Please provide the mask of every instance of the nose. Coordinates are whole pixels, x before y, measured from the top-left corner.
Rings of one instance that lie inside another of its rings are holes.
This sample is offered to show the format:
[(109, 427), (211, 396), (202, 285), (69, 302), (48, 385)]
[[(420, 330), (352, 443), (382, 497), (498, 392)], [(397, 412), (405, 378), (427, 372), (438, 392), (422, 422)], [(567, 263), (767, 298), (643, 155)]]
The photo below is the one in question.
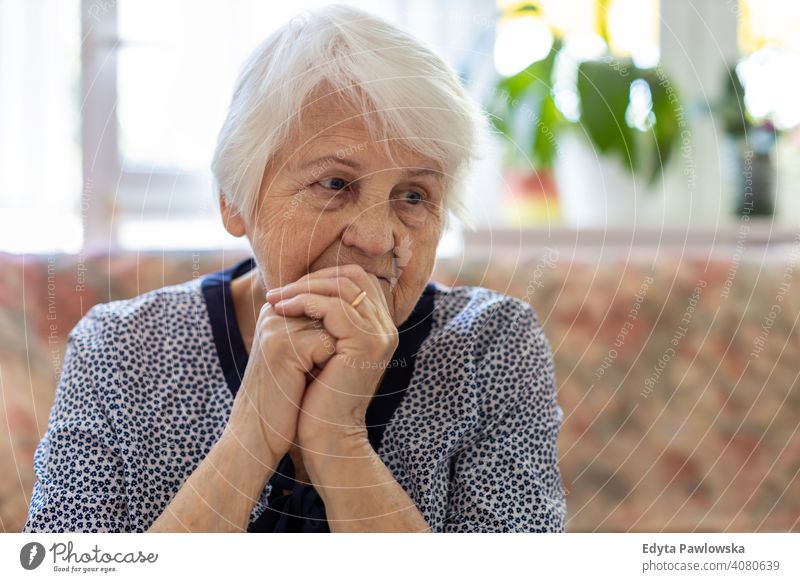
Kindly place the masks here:
[(368, 208), (359, 209), (357, 216), (348, 225), (342, 237), (342, 241), (344, 245), (358, 249), (365, 255), (373, 257), (379, 257), (391, 252), (394, 247), (394, 237), (390, 209), (391, 203), (387, 201), (373, 204)]

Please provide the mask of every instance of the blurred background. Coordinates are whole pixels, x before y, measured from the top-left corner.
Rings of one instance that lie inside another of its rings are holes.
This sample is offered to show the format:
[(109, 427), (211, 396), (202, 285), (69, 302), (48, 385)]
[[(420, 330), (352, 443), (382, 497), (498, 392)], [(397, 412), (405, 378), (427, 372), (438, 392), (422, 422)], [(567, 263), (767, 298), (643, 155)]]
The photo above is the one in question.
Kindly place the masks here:
[[(800, 203), (794, 195), (800, 182), (800, 167), (793, 162), (800, 147), (800, 80), (794, 72), (800, 69), (800, 6), (790, 0), (545, 0), (538, 2), (475, 0), (375, 0), (352, 3), (384, 16), (432, 44), (458, 72), (475, 97), (494, 115), (496, 131), (466, 195), (479, 228), (568, 232), (612, 229), (699, 233), (735, 229), (745, 211), (776, 230), (793, 230), (800, 220)], [(312, 0), (284, 3), (249, 0), (185, 2), (178, 0), (0, 0), (0, 249), (10, 252), (75, 251), (95, 247), (131, 250), (235, 246), (216, 221), (209, 162), (239, 64), (258, 42), (300, 10), (325, 4)], [(744, 163), (752, 169), (752, 208), (745, 205)], [(458, 252), (461, 236), (448, 237), (442, 253)]]
[[(800, 302), (796, 273), (800, 247), (800, 3), (790, 0), (370, 0), (346, 2), (381, 15), (430, 43), (451, 65), (491, 117), (492, 133), (463, 195), (476, 223), (475, 231), (454, 225), (441, 242), (435, 277), (446, 284), (482, 285), (525, 299), (537, 310), (552, 344), (565, 423), (559, 445), (572, 531), (800, 531), (800, 342), (796, 331)], [(208, 165), (240, 62), (265, 36), (302, 10), (327, 4), (314, 0), (287, 3), (258, 0), (0, 0), (0, 393), (0, 530), (17, 531), (22, 525), (33, 481), (31, 457), (45, 427), (68, 331), (94, 303), (124, 298), (228, 266), (248, 252), (242, 241), (228, 236), (220, 223)]]

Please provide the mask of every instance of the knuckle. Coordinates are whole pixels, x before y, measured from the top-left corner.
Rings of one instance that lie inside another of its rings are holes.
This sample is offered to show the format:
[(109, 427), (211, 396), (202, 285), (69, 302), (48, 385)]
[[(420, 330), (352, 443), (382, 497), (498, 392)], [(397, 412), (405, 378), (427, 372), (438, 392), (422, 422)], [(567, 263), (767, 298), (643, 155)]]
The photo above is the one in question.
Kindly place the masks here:
[(264, 321), (270, 318), (270, 317), (274, 312), (271, 305), (267, 301), (262, 306), (259, 311), (258, 320), (259, 323)]
[(262, 337), (261, 346), (262, 351), (268, 356), (274, 356), (282, 353), (285, 348), (285, 342), (279, 332), (269, 334), (269, 338)]
[(355, 264), (349, 264), (344, 266), (340, 272), (346, 276), (350, 278), (358, 278), (366, 275), (366, 271), (362, 266)]
[(394, 334), (388, 334), (384, 336), (384, 343), (385, 347), (393, 350), (397, 348), (399, 344), (399, 339), (396, 333)]
[(262, 351), (264, 348), (267, 353), (275, 353), (279, 352), (285, 348), (286, 338), (282, 331), (278, 329), (274, 329), (261, 336)]
[(354, 283), (352, 275), (342, 274), (338, 274), (336, 277), (337, 286), (341, 289), (342, 285), (353, 285)]
[(271, 335), (276, 331), (280, 329), (279, 319), (276, 317), (274, 312), (264, 312), (263, 310), (257, 322), (257, 330), (260, 335)]

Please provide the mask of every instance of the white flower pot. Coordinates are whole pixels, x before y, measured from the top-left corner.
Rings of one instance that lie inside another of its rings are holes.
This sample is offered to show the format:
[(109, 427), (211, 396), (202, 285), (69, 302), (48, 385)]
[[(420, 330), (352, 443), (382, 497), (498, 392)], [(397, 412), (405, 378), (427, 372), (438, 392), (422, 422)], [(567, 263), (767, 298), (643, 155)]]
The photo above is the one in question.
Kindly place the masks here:
[(652, 211), (653, 199), (644, 178), (632, 175), (617, 157), (604, 156), (595, 151), (585, 135), (576, 131), (566, 131), (559, 136), (557, 157), (554, 168), (561, 212), (565, 225), (574, 228), (597, 228), (621, 226), (630, 227), (647, 220)]

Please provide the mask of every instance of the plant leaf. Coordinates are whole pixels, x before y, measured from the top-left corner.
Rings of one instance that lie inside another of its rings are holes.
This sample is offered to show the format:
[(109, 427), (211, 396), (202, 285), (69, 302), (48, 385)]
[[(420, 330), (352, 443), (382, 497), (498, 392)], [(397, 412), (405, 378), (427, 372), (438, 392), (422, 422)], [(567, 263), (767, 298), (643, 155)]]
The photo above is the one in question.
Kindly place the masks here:
[(630, 86), (634, 76), (629, 72), (634, 68), (629, 64), (624, 64), (619, 61), (609, 59), (601, 61), (585, 61), (580, 64), (578, 70), (577, 89), (581, 109), (580, 122), (593, 144), (600, 153), (619, 157), (627, 168), (635, 172), (638, 167), (638, 159), (631, 128), (627, 124), (625, 117), (629, 102)]
[(562, 120), (552, 98), (551, 87), (552, 72), (556, 56), (561, 47), (561, 42), (555, 41), (546, 57), (531, 64), (519, 73), (502, 79), (497, 83), (488, 107), (494, 127), (531, 157), (529, 162), (515, 147), (509, 154), (514, 165), (528, 166), (531, 161), (535, 166), (551, 167), (555, 154), (555, 126)]
[(539, 118), (534, 129), (531, 156), (537, 166), (544, 168), (552, 168), (558, 150), (557, 141), (558, 132), (565, 121), (555, 102), (551, 92), (542, 100)]

